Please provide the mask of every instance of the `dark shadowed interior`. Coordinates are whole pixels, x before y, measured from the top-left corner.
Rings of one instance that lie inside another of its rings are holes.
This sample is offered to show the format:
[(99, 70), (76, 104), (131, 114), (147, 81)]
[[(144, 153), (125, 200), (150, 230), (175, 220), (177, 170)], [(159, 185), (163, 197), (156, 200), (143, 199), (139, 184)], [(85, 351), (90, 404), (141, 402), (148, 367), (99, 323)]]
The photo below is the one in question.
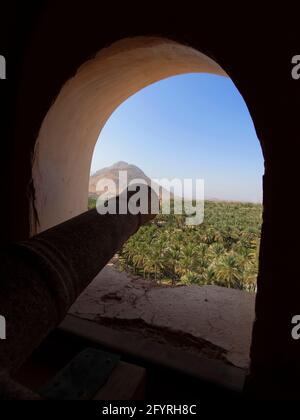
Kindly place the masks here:
[[(215, 17), (216, 11), (197, 14), (190, 6), (166, 8), (148, 5), (146, 10), (135, 15), (126, 3), (121, 6), (107, 2), (63, 3), (56, 1), (46, 1), (37, 6), (24, 4), (11, 12), (10, 36), (7, 42), (7, 78), (6, 82), (8, 116), (4, 122), (1, 187), (5, 203), (0, 221), (2, 253), (1, 259), (0, 314), (7, 318), (7, 339), (0, 342), (0, 396), (9, 399), (39, 399), (39, 389), (84, 348), (91, 347), (120, 352), (124, 362), (146, 368), (146, 398), (165, 398), (196, 395), (200, 388), (206, 396), (285, 399), (299, 396), (300, 342), (291, 337), (291, 320), (299, 311), (300, 283), (297, 263), (299, 251), (299, 226), (297, 199), (299, 175), (298, 167), (300, 83), (291, 77), (291, 59), (299, 48), (299, 28), (283, 32), (272, 22), (257, 18), (253, 22), (246, 14), (238, 19), (233, 15), (221, 20)], [(104, 328), (97, 333), (86, 333), (83, 326), (65, 318), (71, 305), (126, 240), (147, 220), (140, 215), (98, 218), (96, 212), (85, 210), (90, 160), (99, 131), (114, 109), (130, 95), (148, 84), (168, 76), (201, 69), (214, 73), (223, 72), (232, 79), (248, 107), (263, 151), (265, 170), (263, 178), (263, 216), (254, 322), (251, 343), (249, 369), (246, 373), (212, 358), (209, 362), (186, 360), (186, 369), (178, 370), (164, 358), (156, 358), (155, 349), (142, 354), (121, 349), (113, 333)], [(73, 138), (66, 121), (76, 115), (79, 129), (72, 153), (62, 143)], [(87, 86), (73, 93), (79, 76)], [(68, 181), (74, 172), (79, 195)], [(66, 189), (68, 195), (65, 205), (58, 192)], [(147, 70), (139, 60), (139, 56), (149, 60)], [(60, 162), (65, 162), (68, 173), (60, 172)], [(74, 165), (81, 155), (83, 164), (75, 170)], [(116, 57), (126, 53), (121, 62)], [(106, 74), (101, 80), (101, 68)], [(100, 334), (108, 337), (105, 343)], [(15, 36), (16, 27), (21, 35)]]

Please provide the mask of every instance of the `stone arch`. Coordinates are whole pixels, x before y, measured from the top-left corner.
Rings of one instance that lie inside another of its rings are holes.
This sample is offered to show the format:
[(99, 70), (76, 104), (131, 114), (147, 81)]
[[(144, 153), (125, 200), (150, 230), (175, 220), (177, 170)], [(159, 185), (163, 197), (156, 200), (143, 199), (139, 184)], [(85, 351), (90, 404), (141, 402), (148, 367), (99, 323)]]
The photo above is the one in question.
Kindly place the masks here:
[[(265, 157), (263, 225), (256, 311), (251, 352), (250, 382), (247, 388), (261, 395), (295, 395), (299, 394), (299, 341), (291, 340), (290, 329), (291, 317), (298, 313), (300, 288), (298, 269), (296, 262), (299, 254), (299, 224), (298, 209), (293, 198), (299, 186), (298, 162), (299, 114), (300, 84), (291, 77), (291, 59), (297, 51), (299, 36), (296, 27), (286, 31), (279, 31), (277, 22), (239, 19), (231, 13), (216, 20), (216, 7), (210, 13), (204, 8), (200, 14), (192, 8), (170, 8), (167, 4), (156, 7), (149, 5), (147, 13), (127, 4), (116, 13), (116, 4), (107, 2), (72, 3), (72, 9), (66, 2), (48, 2), (41, 13), (41, 7), (25, 7), (22, 13), (19, 42), (15, 42), (15, 25), (10, 26), (10, 43), (15, 53), (10, 58), (11, 78), (15, 78), (17, 88), (10, 92), (13, 106), (8, 105), (9, 117), (2, 122), (7, 129), (3, 161), (4, 173), (10, 174), (13, 167), (14, 171), (8, 182), (5, 176), (1, 178), (2, 195), (7, 198), (3, 207), (6, 217), (2, 218), (2, 243), (27, 239), (29, 235), (29, 222), (36, 222), (36, 217), (28, 215), (34, 193), (31, 184), (32, 163), (31, 159), (38, 131), (54, 97), (73, 72), (95, 52), (123, 38), (131, 36), (150, 35), (169, 37), (189, 44), (217, 60), (226, 70), (240, 91), (250, 111)], [(46, 215), (45, 206), (52, 207), (50, 189), (57, 186), (45, 181), (48, 175), (46, 171), (41, 171), (43, 150), (41, 134), (39, 138), (41, 153), (39, 158), (36, 147), (33, 178), (37, 192), (36, 204), (41, 222)]]
[[(33, 179), (35, 191), (35, 206), (37, 218), (32, 214), (32, 233), (44, 230), (79, 214), (87, 209), (87, 196), (90, 165), (95, 144), (102, 128), (115, 109), (130, 96), (146, 86), (168, 77), (184, 73), (201, 72), (227, 76), (224, 70), (212, 59), (193, 48), (168, 39), (153, 37), (135, 37), (121, 40), (102, 50), (79, 68), (75, 76), (66, 82), (43, 121), (36, 144), (33, 168)], [(39, 224), (35, 224), (38, 218)]]

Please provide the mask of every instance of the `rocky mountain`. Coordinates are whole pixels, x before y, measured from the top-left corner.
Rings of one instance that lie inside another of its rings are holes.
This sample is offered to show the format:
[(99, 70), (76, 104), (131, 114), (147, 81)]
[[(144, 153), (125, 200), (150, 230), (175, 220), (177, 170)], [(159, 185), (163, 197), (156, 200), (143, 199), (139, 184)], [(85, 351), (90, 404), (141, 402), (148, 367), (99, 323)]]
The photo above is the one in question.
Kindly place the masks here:
[[(101, 182), (105, 179), (109, 179), (115, 182), (117, 189), (124, 190), (131, 181), (141, 179), (145, 181), (149, 185), (151, 185), (151, 179), (138, 167), (132, 164), (122, 161), (120, 161), (108, 167), (106, 167), (97, 171), (90, 176), (89, 187), (89, 196), (97, 196), (104, 192), (103, 187), (103, 183), (101, 186)], [(120, 182), (119, 177), (120, 171), (126, 171), (127, 177), (127, 181), (121, 179), (121, 184), (119, 185)], [(162, 187), (159, 188), (162, 190)]]

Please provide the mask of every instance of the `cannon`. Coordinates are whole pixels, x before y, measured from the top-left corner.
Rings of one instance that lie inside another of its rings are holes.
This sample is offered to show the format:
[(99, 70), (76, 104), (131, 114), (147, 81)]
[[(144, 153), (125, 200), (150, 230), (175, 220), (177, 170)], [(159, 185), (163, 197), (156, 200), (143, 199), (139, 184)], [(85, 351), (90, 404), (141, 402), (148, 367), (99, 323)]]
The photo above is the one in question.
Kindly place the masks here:
[[(117, 204), (115, 214), (99, 214), (96, 208), (88, 211), (20, 243), (10, 245), (1, 251), (1, 259), (0, 314), (6, 321), (6, 340), (0, 340), (0, 399), (40, 399), (37, 395), (13, 381), (12, 376), (51, 331), (60, 324), (75, 300), (126, 241), (142, 225), (155, 217), (153, 210), (158, 208), (158, 198), (150, 187), (146, 185), (147, 212), (140, 211), (135, 214), (128, 212), (122, 215), (119, 209), (124, 207), (124, 202), (128, 205), (131, 198), (135, 193), (132, 188), (124, 191), (115, 199)], [(156, 200), (157, 206), (153, 205)]]

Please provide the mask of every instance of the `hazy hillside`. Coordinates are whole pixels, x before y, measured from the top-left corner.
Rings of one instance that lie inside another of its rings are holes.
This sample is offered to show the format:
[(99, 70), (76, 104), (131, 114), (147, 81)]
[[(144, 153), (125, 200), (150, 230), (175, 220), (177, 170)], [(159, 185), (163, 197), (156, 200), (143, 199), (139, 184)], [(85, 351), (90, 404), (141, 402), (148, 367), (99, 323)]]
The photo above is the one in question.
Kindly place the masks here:
[(99, 170), (90, 176), (89, 187), (89, 193), (90, 197), (97, 196), (104, 192), (96, 188), (99, 181), (105, 178), (113, 180), (116, 184), (117, 189), (121, 191), (126, 188), (128, 184), (124, 184), (119, 186), (119, 171), (127, 171), (127, 183), (129, 183), (133, 180), (138, 179), (143, 179), (149, 186), (151, 183), (151, 179), (138, 167), (132, 164), (123, 161), (119, 161), (108, 167)]

